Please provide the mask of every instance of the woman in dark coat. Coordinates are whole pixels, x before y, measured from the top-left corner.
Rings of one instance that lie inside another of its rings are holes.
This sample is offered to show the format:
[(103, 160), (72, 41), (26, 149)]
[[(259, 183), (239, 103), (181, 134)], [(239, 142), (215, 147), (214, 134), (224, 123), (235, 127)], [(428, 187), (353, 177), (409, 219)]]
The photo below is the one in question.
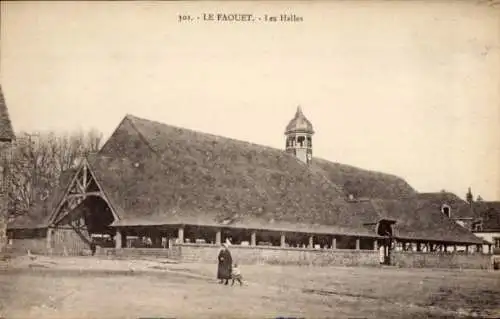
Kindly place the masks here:
[(218, 262), (217, 279), (219, 279), (222, 284), (225, 280), (225, 285), (227, 285), (229, 280), (230, 278), (231, 280), (232, 264), (232, 257), (227, 245), (228, 244), (223, 244), (218, 256)]

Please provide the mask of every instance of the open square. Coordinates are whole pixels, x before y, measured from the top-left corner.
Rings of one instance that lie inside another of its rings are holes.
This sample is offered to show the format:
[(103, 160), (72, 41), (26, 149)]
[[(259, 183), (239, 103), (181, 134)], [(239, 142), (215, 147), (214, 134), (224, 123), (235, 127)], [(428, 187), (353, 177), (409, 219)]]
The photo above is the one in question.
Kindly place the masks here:
[(0, 273), (1, 315), (5, 318), (241, 318), (303, 317), (308, 318), (450, 318), (479, 316), (492, 318), (500, 316), (500, 278), (496, 272), (481, 270), (400, 269), (392, 267), (311, 267), (260, 265), (241, 265), (245, 286), (227, 286), (218, 284), (215, 278), (216, 264), (186, 263), (172, 263), (160, 260), (114, 260), (83, 257), (49, 258), (40, 256), (34, 261), (21, 257)]

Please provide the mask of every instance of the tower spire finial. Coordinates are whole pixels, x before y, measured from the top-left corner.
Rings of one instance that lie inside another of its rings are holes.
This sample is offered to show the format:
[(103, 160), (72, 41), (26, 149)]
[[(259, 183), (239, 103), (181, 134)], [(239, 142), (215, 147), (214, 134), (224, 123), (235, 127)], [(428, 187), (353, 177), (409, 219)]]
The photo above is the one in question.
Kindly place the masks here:
[(297, 107), (296, 113), (293, 119), (289, 123), (286, 128), (285, 134), (286, 136), (286, 151), (293, 154), (302, 161), (306, 163), (310, 163), (312, 156), (312, 136), (314, 133), (313, 127), (311, 123), (305, 116), (302, 111), (300, 103)]
[(302, 109), (300, 103), (297, 107), (296, 113), (299, 114), (303, 113), (302, 112)]

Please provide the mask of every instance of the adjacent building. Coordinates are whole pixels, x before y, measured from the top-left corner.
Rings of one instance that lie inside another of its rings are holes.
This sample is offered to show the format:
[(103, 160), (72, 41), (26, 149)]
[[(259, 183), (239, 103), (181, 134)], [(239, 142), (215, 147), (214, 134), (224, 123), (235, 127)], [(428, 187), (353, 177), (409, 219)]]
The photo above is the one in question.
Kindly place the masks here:
[(8, 193), (10, 185), (9, 171), (12, 149), (12, 145), (15, 140), (15, 136), (1, 85), (0, 86), (0, 252), (4, 248), (7, 241), (6, 235), (8, 219), (8, 204), (9, 198)]

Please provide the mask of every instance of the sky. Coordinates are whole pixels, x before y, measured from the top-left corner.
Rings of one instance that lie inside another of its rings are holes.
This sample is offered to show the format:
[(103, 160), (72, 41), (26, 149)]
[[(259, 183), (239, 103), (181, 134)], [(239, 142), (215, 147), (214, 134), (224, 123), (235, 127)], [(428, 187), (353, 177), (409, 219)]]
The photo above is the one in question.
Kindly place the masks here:
[[(126, 114), (278, 148), (285, 148), (284, 130), (299, 104), (315, 128), (313, 156), (328, 160), (401, 176), (419, 192), (451, 191), (463, 198), (469, 186), (486, 200), (500, 200), (500, 9), (470, 1), (417, 1), (213, 2), (17, 2), (1, 1), (0, 81), (16, 132), (66, 131), (97, 128), (108, 137)], [(262, 21), (245, 22), (203, 21), (203, 13), (251, 13)], [(292, 14), (303, 19), (298, 22), (263, 22), (264, 15)], [(179, 22), (179, 14), (192, 16), (193, 21)]]

